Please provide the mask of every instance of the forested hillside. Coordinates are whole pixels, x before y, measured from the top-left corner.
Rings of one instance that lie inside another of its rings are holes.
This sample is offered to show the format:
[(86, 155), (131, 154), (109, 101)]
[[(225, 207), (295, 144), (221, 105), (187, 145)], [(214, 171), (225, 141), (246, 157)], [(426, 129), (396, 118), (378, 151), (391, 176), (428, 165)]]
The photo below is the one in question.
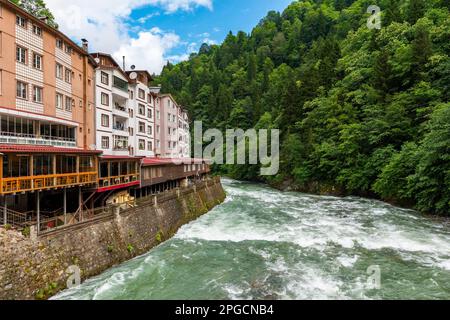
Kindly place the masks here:
[[(330, 0), (316, 1), (294, 1), (283, 13), (271, 12), (248, 34), (241, 32), (235, 35), (230, 33), (220, 46), (203, 45), (198, 53), (192, 55), (188, 61), (175, 65), (167, 64), (157, 82), (162, 84), (163, 91), (173, 93), (182, 105), (188, 106), (193, 120), (203, 120), (205, 128), (280, 128), (282, 133), (281, 169), (277, 176), (263, 179), (274, 185), (289, 184), (297, 189), (315, 192), (340, 190), (347, 194), (374, 196), (404, 204), (413, 205), (424, 212), (449, 215), (450, 198), (450, 0)], [(260, 180), (258, 166), (222, 166), (217, 169), (239, 179)], [(382, 29), (367, 28), (367, 7), (375, 3), (382, 9)]]

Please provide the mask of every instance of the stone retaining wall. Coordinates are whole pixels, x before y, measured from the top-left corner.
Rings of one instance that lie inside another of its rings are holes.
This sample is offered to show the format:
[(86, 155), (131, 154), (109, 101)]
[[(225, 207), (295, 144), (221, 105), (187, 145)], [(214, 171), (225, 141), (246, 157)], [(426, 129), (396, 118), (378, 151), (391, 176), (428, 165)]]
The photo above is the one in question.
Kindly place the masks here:
[(109, 268), (147, 252), (155, 246), (172, 237), (180, 227), (204, 214), (225, 200), (225, 193), (219, 179), (213, 179), (179, 191), (175, 190), (156, 197), (150, 197), (147, 203), (141, 204), (137, 207), (117, 211), (114, 215), (105, 215), (84, 223), (55, 230), (35, 239), (24, 236), (16, 231), (0, 228), (0, 299), (45, 299), (66, 288), (66, 283), (71, 274), (67, 269), (71, 266), (80, 267), (82, 280), (99, 274)]

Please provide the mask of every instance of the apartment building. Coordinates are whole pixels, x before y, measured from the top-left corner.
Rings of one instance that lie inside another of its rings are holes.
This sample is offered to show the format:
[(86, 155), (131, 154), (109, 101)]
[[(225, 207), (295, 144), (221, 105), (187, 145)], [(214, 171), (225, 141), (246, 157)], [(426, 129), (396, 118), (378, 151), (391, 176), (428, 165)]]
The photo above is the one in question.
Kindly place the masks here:
[(161, 94), (159, 97), (159, 103), (158, 105), (161, 119), (160, 121), (161, 125), (159, 139), (161, 141), (160, 150), (161, 157), (170, 158), (185, 158), (190, 156), (189, 120), (186, 112), (183, 107), (179, 106), (171, 94)]
[[(96, 65), (87, 52), (87, 41), (80, 47), (63, 34), (47, 25), (45, 20), (38, 19), (6, 0), (0, 0), (0, 175), (0, 195), (15, 195), (30, 191), (53, 190), (93, 185), (97, 183), (96, 164), (98, 151), (95, 150), (95, 125), (94, 72)], [(17, 202), (17, 197), (4, 199), (5, 207), (9, 200)]]
[(157, 96), (151, 89), (150, 84), (152, 77), (147, 70), (141, 70), (126, 71), (129, 78), (129, 101), (128, 105), (129, 111), (129, 117), (132, 128), (130, 132), (131, 149), (131, 154), (140, 157), (155, 157), (155, 100)]

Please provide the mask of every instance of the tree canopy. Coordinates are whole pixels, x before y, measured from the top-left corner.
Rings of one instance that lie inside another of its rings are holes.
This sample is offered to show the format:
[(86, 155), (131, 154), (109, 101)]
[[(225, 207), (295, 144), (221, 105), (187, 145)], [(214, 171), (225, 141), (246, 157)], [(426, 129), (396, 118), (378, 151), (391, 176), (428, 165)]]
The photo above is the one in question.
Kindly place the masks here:
[(292, 2), (282, 13), (269, 12), (249, 34), (242, 32), (229, 34), (221, 45), (204, 45), (198, 54), (192, 55), (189, 60), (175, 65), (167, 65), (156, 80), (165, 92), (170, 92), (184, 105), (189, 106), (189, 111), (194, 120), (203, 120), (205, 128), (280, 128), (282, 132), (281, 167), (278, 176), (266, 178), (259, 177), (255, 166), (219, 167), (221, 171), (238, 178), (264, 181), (274, 184), (288, 181), (299, 190), (314, 191), (340, 190), (348, 194), (371, 196), (413, 205), (426, 212), (449, 215), (450, 201), (450, 107), (449, 101), (450, 73), (450, 8), (448, 0), (379, 0), (383, 26), (380, 30), (367, 28), (369, 0), (305, 0)]

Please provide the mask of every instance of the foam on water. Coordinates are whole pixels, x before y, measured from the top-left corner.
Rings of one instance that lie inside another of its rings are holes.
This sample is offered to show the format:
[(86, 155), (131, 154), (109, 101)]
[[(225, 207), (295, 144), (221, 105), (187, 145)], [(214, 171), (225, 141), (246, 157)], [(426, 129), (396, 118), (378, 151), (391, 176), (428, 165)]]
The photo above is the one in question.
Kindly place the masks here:
[[(439, 299), (450, 295), (450, 230), (441, 224), (427, 219), (410, 210), (399, 209), (378, 201), (350, 197), (346, 198), (324, 197), (295, 193), (282, 193), (264, 186), (233, 181), (228, 179), (224, 181), (228, 197), (225, 203), (199, 219), (180, 229), (175, 238), (163, 244), (146, 255), (112, 269), (76, 288), (62, 293), (56, 298), (67, 299), (75, 298), (90, 299), (114, 298), (137, 299), (209, 299), (388, 299), (414, 298)], [(368, 266), (378, 265), (382, 272), (383, 283), (380, 290), (367, 289)]]

